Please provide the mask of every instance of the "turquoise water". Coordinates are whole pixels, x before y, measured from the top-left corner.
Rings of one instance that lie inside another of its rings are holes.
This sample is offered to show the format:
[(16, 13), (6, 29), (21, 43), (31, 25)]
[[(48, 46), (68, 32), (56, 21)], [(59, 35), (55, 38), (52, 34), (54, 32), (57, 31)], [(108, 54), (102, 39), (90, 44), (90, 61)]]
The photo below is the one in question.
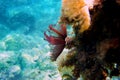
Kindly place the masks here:
[[(43, 32), (47, 30), (49, 25), (57, 23), (58, 20), (60, 15), (61, 1), (59, 0), (0, 0), (0, 80), (61, 80), (57, 70), (57, 65), (56, 67), (55, 63), (51, 62), (49, 57), (50, 51), (49, 53), (50, 49), (49, 45), (44, 39), (44, 37)], [(113, 80), (119, 80), (120, 78), (119, 79), (113, 78)]]
[(0, 0), (0, 80), (57, 80), (55, 79), (59, 80), (59, 76), (57, 71), (56, 69), (56, 65), (49, 60), (49, 49), (50, 49), (48, 44), (44, 39), (43, 32), (47, 30), (49, 24), (54, 24), (58, 21), (60, 13), (60, 8), (61, 4), (60, 0)]

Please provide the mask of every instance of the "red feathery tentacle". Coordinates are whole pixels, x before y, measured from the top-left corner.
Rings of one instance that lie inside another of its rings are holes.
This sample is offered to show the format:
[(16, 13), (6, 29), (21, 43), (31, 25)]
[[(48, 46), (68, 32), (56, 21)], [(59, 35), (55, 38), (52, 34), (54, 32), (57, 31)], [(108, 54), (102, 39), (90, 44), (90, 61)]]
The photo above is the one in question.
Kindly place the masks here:
[(56, 33), (59, 37), (63, 37), (64, 39), (64, 34), (52, 27), (52, 24), (51, 26), (50, 24), (49, 29)]
[(56, 46), (53, 47), (53, 49), (51, 54), (51, 58), (54, 62), (63, 50), (65, 46), (65, 42), (66, 44), (65, 39), (67, 35), (66, 26), (64, 25), (60, 25), (60, 30), (58, 30), (52, 27), (54, 26), (50, 25), (49, 28), (51, 30), (59, 36), (57, 37), (53, 36), (49, 36), (44, 32), (45, 39), (51, 44)]
[(45, 33), (44, 32), (45, 38), (50, 44), (54, 45), (58, 45), (65, 44), (65, 41), (63, 39), (52, 36), (49, 36)]
[(65, 24), (61, 24), (61, 31), (60, 29), (61, 32), (64, 36), (65, 39), (67, 35), (66, 25)]
[(60, 55), (63, 50), (65, 46), (64, 44), (62, 45), (56, 45), (52, 51), (51, 56), (51, 60), (54, 61), (56, 60), (59, 55)]

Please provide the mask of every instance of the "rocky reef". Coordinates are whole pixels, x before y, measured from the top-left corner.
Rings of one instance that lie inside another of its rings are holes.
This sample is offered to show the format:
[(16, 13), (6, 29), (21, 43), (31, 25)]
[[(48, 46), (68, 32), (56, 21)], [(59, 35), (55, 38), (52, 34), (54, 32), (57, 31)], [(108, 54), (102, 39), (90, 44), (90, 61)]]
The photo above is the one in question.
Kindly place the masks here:
[[(82, 76), (83, 80), (107, 80), (108, 78), (112, 78), (115, 76), (119, 77), (120, 75), (120, 27), (120, 14), (119, 9), (120, 11), (120, 4), (118, 0), (91, 0), (91, 4), (88, 0), (62, 0), (62, 7), (60, 21), (57, 23), (66, 25), (66, 29), (68, 25), (72, 27), (75, 35), (76, 36), (70, 37), (67, 35), (64, 40), (65, 42), (63, 48), (64, 48), (62, 52), (56, 57), (55, 62), (57, 63), (59, 72), (62, 78), (62, 80), (79, 80), (80, 76), (81, 78)], [(59, 42), (57, 43), (61, 44), (61, 41), (51, 39), (46, 36), (47, 41), (51, 43), (55, 42)], [(52, 51), (54, 54), (54, 50), (52, 50)], [(58, 38), (62, 39), (61, 37)]]

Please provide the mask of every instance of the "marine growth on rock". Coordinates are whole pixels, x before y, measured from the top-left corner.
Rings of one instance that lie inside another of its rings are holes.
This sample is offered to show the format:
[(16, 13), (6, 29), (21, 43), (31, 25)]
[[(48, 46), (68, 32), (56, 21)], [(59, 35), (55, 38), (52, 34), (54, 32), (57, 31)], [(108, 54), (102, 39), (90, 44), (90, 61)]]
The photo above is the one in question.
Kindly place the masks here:
[(52, 56), (54, 56), (54, 62), (55, 60), (58, 66), (58, 69), (63, 80), (77, 80), (81, 77), (85, 80), (107, 80), (107, 77), (113, 78), (111, 77), (115, 76), (119, 77), (120, 75), (120, 11), (120, 4), (119, 0), (91, 0), (91, 2), (88, 0), (62, 0), (62, 5), (61, 16), (59, 22), (60, 25), (70, 25), (73, 29), (75, 36), (76, 37), (70, 38), (69, 37), (66, 32), (66, 28), (60, 26), (61, 30), (57, 30), (50, 26), (50, 30), (54, 31), (54, 33), (57, 33), (58, 37), (48, 36), (45, 32), (45, 37), (48, 42), (53, 45), (55, 45), (52, 51)]

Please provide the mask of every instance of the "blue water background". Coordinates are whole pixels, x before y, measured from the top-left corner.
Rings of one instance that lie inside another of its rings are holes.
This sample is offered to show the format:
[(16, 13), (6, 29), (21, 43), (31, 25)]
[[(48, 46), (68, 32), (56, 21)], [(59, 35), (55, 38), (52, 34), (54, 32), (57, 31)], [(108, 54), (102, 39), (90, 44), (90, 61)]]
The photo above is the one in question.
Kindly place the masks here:
[[(44, 39), (44, 37), (43, 33), (47, 30), (49, 25), (52, 24), (56, 24), (59, 19), (61, 6), (61, 0), (0, 0), (0, 80), (60, 80), (60, 75), (58, 74), (57, 67), (52, 61), (51, 63), (49, 56), (50, 52), (50, 48), (48, 44)], [(119, 80), (117, 79), (112, 79), (115, 80)]]
[(56, 65), (49, 60), (49, 50), (50, 48), (48, 44), (44, 39), (44, 37), (43, 33), (47, 30), (49, 25), (57, 23), (58, 19), (59, 19), (60, 13), (61, 1), (59, 0), (0, 0), (0, 80), (54, 80), (58, 79), (59, 76), (57, 71), (56, 69)]

